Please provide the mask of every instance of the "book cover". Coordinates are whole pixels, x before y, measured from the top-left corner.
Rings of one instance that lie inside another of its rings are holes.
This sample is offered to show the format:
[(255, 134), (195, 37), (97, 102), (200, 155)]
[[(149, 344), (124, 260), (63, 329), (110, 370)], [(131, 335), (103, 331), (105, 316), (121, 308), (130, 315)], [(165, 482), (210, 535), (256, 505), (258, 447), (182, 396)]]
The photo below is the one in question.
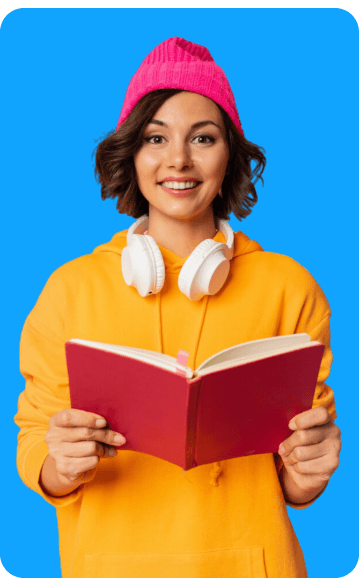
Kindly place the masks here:
[(127, 441), (120, 449), (143, 452), (166, 460), (187, 470), (200, 465), (247, 455), (276, 452), (280, 443), (291, 434), (287, 424), (293, 416), (312, 407), (313, 398), (324, 346), (318, 343), (311, 346), (250, 361), (233, 366), (216, 370), (214, 365), (212, 372), (190, 378), (141, 360), (77, 343), (66, 342), (66, 353), (70, 387), (71, 404), (73, 408), (93, 412), (103, 416), (111, 429), (124, 435)]

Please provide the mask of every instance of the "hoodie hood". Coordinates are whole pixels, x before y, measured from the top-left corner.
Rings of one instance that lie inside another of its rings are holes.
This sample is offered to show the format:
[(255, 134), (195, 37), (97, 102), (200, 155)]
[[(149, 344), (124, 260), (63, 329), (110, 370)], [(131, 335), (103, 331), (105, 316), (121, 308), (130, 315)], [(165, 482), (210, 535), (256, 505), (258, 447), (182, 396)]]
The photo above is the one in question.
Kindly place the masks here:
[[(252, 240), (246, 235), (240, 231), (234, 233), (234, 251), (232, 260), (244, 255), (257, 251), (263, 251), (262, 247), (257, 242)], [(123, 249), (127, 244), (127, 230), (116, 233), (109, 242), (96, 247), (93, 253), (109, 252), (121, 255)], [(166, 270), (173, 272), (179, 271), (188, 257), (181, 257), (169, 250), (159, 245), (164, 261)], [(217, 242), (225, 243), (225, 237), (219, 230), (213, 239)]]

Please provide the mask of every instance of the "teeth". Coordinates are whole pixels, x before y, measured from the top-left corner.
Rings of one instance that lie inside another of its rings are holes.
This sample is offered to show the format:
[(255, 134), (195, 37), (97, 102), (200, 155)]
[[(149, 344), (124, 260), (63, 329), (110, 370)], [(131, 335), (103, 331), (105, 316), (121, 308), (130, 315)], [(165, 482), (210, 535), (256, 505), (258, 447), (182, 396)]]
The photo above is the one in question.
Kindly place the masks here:
[(199, 183), (191, 181), (183, 182), (173, 182), (170, 181), (162, 183), (166, 188), (176, 189), (180, 189), (193, 188)]

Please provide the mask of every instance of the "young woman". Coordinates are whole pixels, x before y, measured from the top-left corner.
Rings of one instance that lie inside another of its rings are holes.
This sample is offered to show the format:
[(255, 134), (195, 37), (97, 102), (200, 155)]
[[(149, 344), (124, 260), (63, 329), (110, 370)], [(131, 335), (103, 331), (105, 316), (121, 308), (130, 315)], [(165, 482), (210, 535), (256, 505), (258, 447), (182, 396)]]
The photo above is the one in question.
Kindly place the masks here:
[[(307, 575), (302, 552), (287, 515), (286, 504), (299, 509), (310, 505), (324, 490), (339, 461), (340, 431), (333, 421), (336, 417), (332, 390), (325, 383), (331, 364), (329, 333), (330, 307), (320, 287), (305, 269), (288, 257), (267, 252), (241, 232), (233, 233), (227, 222), (231, 211), (241, 220), (249, 214), (257, 199), (252, 177), (260, 178), (266, 162), (262, 150), (245, 139), (232, 92), (222, 69), (216, 65), (207, 49), (177, 37), (164, 41), (147, 56), (129, 84), (116, 132), (104, 140), (97, 149), (96, 168), (104, 198), (116, 198), (118, 210), (140, 220), (92, 253), (71, 261), (53, 273), (25, 323), (21, 343), (21, 370), (27, 381), (15, 420), (19, 426), (18, 469), (24, 482), (57, 508), (62, 572), (64, 578), (211, 577), (303, 578)], [(126, 450), (126, 441), (120, 432), (111, 431), (102, 416), (71, 409), (64, 345), (72, 337), (160, 351), (176, 357), (179, 349), (189, 351), (188, 365), (194, 369), (210, 355), (239, 343), (262, 338), (304, 332), (325, 345), (312, 409), (294, 417), (288, 427), (294, 432), (279, 446), (277, 454), (254, 455), (197, 467), (184, 474), (180, 468), (152, 456)], [(124, 444), (118, 453), (113, 447)]]

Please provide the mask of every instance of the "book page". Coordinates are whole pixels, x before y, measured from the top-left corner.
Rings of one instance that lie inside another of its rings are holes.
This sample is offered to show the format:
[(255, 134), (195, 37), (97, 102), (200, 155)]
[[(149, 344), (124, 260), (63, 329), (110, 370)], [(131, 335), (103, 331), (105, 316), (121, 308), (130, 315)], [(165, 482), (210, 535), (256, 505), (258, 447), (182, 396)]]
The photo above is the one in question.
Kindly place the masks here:
[(213, 355), (201, 364), (195, 372), (199, 375), (203, 375), (212, 371), (219, 365), (222, 367), (231, 367), (250, 360), (259, 359), (276, 353), (283, 352), (298, 348), (310, 342), (311, 340), (309, 334), (293, 334), (295, 335), (277, 336), (248, 342), (231, 347)]
[[(89, 341), (80, 339), (71, 339), (70, 342), (110, 352), (147, 363), (175, 373), (177, 372), (177, 363), (174, 357), (161, 353), (148, 350), (123, 346), (98, 342)], [(193, 375), (193, 371), (189, 368), (181, 365), (180, 368), (183, 372), (184, 369), (187, 377), (191, 378)]]

